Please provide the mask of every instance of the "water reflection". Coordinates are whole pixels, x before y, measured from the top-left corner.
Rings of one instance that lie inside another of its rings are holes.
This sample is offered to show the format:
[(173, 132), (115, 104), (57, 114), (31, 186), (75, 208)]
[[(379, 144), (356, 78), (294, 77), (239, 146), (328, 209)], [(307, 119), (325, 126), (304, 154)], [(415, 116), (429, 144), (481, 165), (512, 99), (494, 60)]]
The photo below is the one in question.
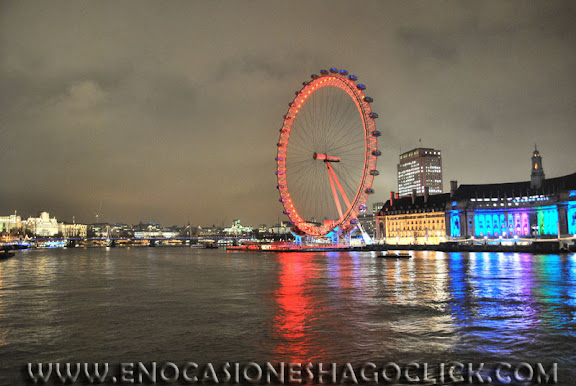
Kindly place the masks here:
[[(274, 352), (283, 359), (307, 361), (349, 356), (364, 359), (367, 352), (373, 357), (413, 360), (430, 355), (449, 356), (456, 360), (476, 360), (479, 355), (485, 360), (542, 360), (542, 349), (549, 356), (560, 347), (570, 351), (567, 345), (576, 343), (576, 256), (515, 254), (507, 253), (453, 253), (413, 252), (413, 259), (382, 259), (371, 253), (279, 254), (280, 272), (274, 298), (278, 311), (274, 319), (273, 334), (277, 342)], [(414, 355), (425, 340), (427, 353)]]
[(344, 358), (348, 361), (392, 357), (399, 359), (414, 360), (409, 355), (426, 340), (429, 353), (446, 353), (457, 341), (452, 320), (444, 308), (449, 297), (447, 261), (444, 255), (417, 253), (414, 259), (382, 259), (371, 253), (328, 253), (323, 255), (288, 253), (277, 255), (280, 266), (277, 289), (274, 294), (274, 301), (278, 309), (272, 330), (272, 335), (276, 344), (274, 350), (279, 360), (322, 361)]
[[(449, 255), (449, 291), (452, 296), (447, 307), (457, 325), (461, 343), (456, 348), (459, 353), (481, 352), (483, 356), (499, 360), (514, 358), (518, 360), (539, 359), (540, 352), (529, 349), (537, 345), (545, 352), (554, 353), (558, 346), (570, 341), (574, 342), (574, 292), (576, 285), (572, 267), (574, 256), (564, 257), (556, 255), (536, 256), (527, 254), (479, 253), (464, 254), (454, 253)], [(561, 329), (562, 339), (551, 339), (552, 335), (559, 334), (552, 329)]]
[(311, 293), (309, 289), (313, 281), (317, 277), (315, 264), (309, 253), (280, 253), (277, 258), (280, 264), (279, 281), (279, 286), (274, 295), (279, 310), (273, 321), (274, 339), (277, 343), (275, 348), (276, 354), (283, 360), (291, 362), (302, 362), (318, 354), (321, 348), (314, 346), (311, 332), (316, 314), (322, 311), (317, 306), (318, 302), (311, 299)]

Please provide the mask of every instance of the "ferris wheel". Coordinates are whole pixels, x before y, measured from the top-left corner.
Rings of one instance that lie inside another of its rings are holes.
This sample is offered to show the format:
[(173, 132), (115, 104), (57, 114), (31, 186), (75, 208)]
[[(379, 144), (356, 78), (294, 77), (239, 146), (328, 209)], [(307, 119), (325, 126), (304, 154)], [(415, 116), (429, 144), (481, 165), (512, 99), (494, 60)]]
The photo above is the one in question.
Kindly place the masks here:
[(372, 98), (364, 95), (365, 85), (357, 83), (358, 78), (344, 70), (331, 68), (312, 75), (310, 81), (305, 81), (291, 102), (283, 123), (277, 145), (277, 187), (284, 210), (297, 234), (318, 237), (324, 236), (333, 231), (347, 232), (356, 227), (358, 214), (366, 210), (367, 196), (374, 193), (372, 186), (373, 178), (379, 174), (376, 165), (377, 157), (382, 154), (377, 148), (377, 138), (382, 134), (376, 129), (374, 120), (379, 116), (371, 110)]

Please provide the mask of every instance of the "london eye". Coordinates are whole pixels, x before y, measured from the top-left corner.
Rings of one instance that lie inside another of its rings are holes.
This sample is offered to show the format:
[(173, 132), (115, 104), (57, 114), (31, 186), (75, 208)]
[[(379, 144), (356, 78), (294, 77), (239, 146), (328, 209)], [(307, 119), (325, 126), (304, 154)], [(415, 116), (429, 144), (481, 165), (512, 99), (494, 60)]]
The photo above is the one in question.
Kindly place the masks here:
[(382, 154), (377, 147), (377, 139), (381, 133), (375, 129), (375, 119), (379, 117), (371, 108), (372, 98), (364, 95), (365, 85), (357, 82), (358, 78), (344, 70), (330, 68), (312, 76), (295, 95), (284, 118), (277, 147), (277, 187), (284, 212), (288, 216), (296, 234), (322, 238), (331, 232), (350, 232), (358, 225), (358, 214), (366, 210), (366, 202), (369, 195), (374, 193), (372, 186), (373, 178), (380, 173), (376, 168), (377, 157)]

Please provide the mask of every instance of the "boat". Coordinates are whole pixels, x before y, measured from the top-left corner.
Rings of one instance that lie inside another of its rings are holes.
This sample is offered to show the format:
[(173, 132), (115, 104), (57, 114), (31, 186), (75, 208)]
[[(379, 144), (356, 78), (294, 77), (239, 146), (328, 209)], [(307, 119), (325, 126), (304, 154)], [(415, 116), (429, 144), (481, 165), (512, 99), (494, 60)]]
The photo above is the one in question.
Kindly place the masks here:
[(407, 252), (397, 252), (399, 253), (387, 251), (383, 251), (381, 255), (378, 257), (389, 258), (411, 258), (412, 256)]
[(226, 250), (237, 251), (260, 251), (263, 249), (261, 244), (256, 243), (252, 242), (249, 242), (239, 245), (226, 246)]
[(10, 258), (15, 256), (15, 253), (8, 250), (0, 250), (0, 260), (2, 260)]

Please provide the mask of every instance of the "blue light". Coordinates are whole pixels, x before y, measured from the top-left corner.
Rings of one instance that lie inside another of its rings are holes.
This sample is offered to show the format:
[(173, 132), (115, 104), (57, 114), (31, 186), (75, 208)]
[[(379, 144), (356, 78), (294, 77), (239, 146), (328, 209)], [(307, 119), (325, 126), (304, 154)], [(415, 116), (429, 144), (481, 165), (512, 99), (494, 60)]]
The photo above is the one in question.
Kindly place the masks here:
[(302, 236), (298, 235), (293, 233), (293, 234), (295, 238), (295, 244), (300, 245), (302, 245)]
[(451, 226), (450, 228), (452, 237), (460, 237), (461, 235), (460, 224), (460, 220), (459, 216), (457, 212), (453, 212), (451, 215)]
[(568, 231), (569, 234), (576, 234), (576, 206), (570, 206), (568, 209), (567, 213)]
[(509, 210), (505, 211), (501, 210), (496, 210), (476, 211), (474, 218), (474, 236), (482, 237), (484, 236), (493, 237), (504, 236), (504, 235), (512, 237), (514, 235), (528, 235), (528, 216), (524, 209), (518, 210)]
[(336, 228), (326, 235), (326, 237), (331, 239), (332, 245), (337, 245), (338, 243), (338, 235), (340, 231), (340, 229), (341, 228), (337, 227)]

